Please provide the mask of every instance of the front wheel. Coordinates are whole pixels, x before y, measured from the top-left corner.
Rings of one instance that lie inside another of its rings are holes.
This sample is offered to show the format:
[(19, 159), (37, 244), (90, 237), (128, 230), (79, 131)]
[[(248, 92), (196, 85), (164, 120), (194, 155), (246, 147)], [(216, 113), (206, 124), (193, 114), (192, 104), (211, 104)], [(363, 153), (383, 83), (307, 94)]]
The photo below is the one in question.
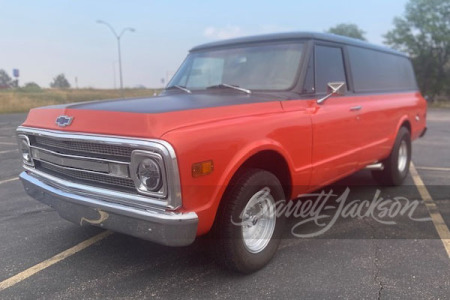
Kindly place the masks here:
[(401, 127), (397, 135), (395, 143), (391, 153), (388, 158), (383, 161), (384, 169), (381, 171), (372, 171), (372, 175), (377, 182), (383, 185), (389, 185), (394, 186), (401, 185), (406, 177), (409, 171), (409, 167), (411, 159), (411, 138), (409, 130), (405, 127)]
[(285, 223), (283, 217), (277, 217), (276, 210), (277, 202), (285, 199), (284, 191), (278, 178), (271, 173), (261, 169), (247, 169), (233, 179), (224, 196), (218, 212), (217, 219), (213, 230), (216, 237), (213, 241), (217, 260), (223, 265), (236, 271), (244, 273), (251, 273), (265, 266), (273, 257), (278, 247)]

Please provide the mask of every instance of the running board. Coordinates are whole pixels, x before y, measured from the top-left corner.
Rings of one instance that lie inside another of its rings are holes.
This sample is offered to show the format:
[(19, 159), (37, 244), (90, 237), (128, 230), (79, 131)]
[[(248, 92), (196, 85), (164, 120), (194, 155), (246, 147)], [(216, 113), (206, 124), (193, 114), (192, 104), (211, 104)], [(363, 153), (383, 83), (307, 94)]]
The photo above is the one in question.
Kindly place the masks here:
[(384, 170), (384, 166), (383, 163), (375, 163), (373, 164), (368, 165), (364, 168), (371, 170)]

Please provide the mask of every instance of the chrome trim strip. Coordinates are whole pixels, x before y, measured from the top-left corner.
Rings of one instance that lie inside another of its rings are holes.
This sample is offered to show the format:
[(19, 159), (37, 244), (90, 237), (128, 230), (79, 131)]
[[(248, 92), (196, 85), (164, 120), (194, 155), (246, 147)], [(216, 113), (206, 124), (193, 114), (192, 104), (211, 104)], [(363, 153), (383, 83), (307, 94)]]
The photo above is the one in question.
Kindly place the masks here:
[[(30, 142), (28, 136), (21, 134), (20, 133), (17, 137), (17, 140), (19, 149), (22, 159), (22, 163), (25, 165), (32, 167), (34, 167), (34, 163), (32, 157)], [(28, 146), (28, 150), (31, 152), (29, 154), (31, 159), (31, 163), (26, 162), (24, 158), (23, 159), (23, 154), (21, 142), (21, 139), (26, 141)]]
[[(114, 194), (119, 194), (121, 199), (130, 202), (137, 201), (141, 203), (150, 203), (159, 206), (164, 206), (169, 209), (176, 209), (182, 205), (181, 189), (179, 172), (176, 155), (172, 146), (166, 141), (154, 139), (142, 139), (118, 136), (98, 135), (74, 132), (67, 132), (39, 129), (20, 126), (16, 129), (18, 134), (26, 134), (47, 137), (64, 140), (69, 140), (85, 142), (87, 141), (100, 144), (119, 145), (143, 150), (152, 151), (158, 153), (163, 157), (166, 173), (167, 196), (165, 200), (159, 199), (152, 197), (138, 195), (112, 191), (100, 188), (77, 184), (77, 189), (85, 191), (89, 193), (96, 193), (100, 196), (112, 197), (108, 201), (115, 201)], [(27, 170), (35, 173), (43, 177), (52, 178), (51, 180), (58, 179), (59, 183), (68, 187), (73, 187), (74, 183), (51, 176), (38, 171), (33, 168), (26, 168)]]
[(118, 203), (143, 209), (156, 209), (165, 210), (167, 207), (167, 200), (162, 199), (152, 198), (138, 194), (132, 194), (98, 187), (90, 186), (73, 182), (56, 177), (35, 169), (24, 166), (25, 169), (29, 175), (34, 177), (48, 185), (72, 194), (91, 197), (105, 201)]
[(109, 174), (109, 167), (108, 163), (100, 162), (96, 162), (88, 160), (80, 159), (76, 159), (62, 155), (58, 155), (57, 153), (34, 147), (33, 146), (31, 151), (32, 157), (35, 160), (41, 161), (58, 166), (62, 168), (69, 168), (74, 170), (92, 172), (107, 175)]
[(98, 159), (80, 156), (68, 155), (55, 152), (50, 150), (44, 149), (39, 147), (31, 146), (31, 152), (33, 160), (41, 161), (61, 168), (102, 175), (119, 178), (131, 179), (129, 175), (125, 176), (121, 176), (111, 173), (111, 164), (116, 164), (125, 165), (129, 174), (129, 163), (103, 159)]
[(38, 150), (48, 152), (54, 155), (66, 158), (70, 158), (80, 160), (87, 160), (95, 162), (99, 162), (110, 163), (127, 165), (131, 164), (129, 162), (119, 161), (120, 160), (115, 160), (100, 158), (83, 156), (67, 154), (65, 154), (57, 152), (47, 149), (43, 148), (32, 145), (30, 147)]
[[(55, 167), (58, 168), (70, 171), (76, 171), (90, 174), (99, 175), (108, 176), (112, 178), (124, 179), (127, 179), (131, 181), (132, 179), (127, 177), (125, 178), (124, 177), (112, 176), (110, 174), (87, 170), (88, 169), (78, 169), (70, 167), (63, 166), (49, 162), (50, 161), (41, 161), (44, 163)], [(36, 169), (32, 169), (29, 171), (35, 172)], [(95, 182), (93, 180), (85, 179), (84, 180)], [(48, 174), (43, 171), (39, 171), (46, 174)], [(66, 180), (67, 182), (71, 182), (70, 180)]]

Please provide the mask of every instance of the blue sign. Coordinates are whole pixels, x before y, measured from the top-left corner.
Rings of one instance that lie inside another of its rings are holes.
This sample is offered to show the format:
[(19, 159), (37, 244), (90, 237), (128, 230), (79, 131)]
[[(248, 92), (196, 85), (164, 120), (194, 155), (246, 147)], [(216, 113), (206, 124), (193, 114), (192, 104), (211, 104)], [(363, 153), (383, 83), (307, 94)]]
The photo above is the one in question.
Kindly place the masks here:
[(18, 76), (19, 78), (19, 69), (13, 69), (13, 76), (17, 78)]

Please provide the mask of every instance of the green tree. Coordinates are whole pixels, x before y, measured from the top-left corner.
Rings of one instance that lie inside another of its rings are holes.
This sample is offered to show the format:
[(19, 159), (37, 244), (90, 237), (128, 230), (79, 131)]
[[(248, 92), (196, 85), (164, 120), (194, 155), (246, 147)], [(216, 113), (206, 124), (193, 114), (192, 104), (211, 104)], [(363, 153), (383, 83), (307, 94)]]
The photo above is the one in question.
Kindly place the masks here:
[(70, 88), (70, 84), (66, 78), (64, 74), (59, 74), (52, 80), (54, 81), (50, 83), (50, 87), (53, 88), (62, 88), (60, 89)]
[(407, 3), (405, 13), (403, 17), (396, 17), (394, 20), (394, 29), (390, 31), (384, 36), (386, 44), (398, 50), (408, 53), (412, 59), (419, 85), (423, 94), (433, 97), (450, 91), (445, 91), (446, 85), (448, 89), (450, 77), (449, 71), (450, 67), (450, 0), (411, 0)]
[(10, 76), (9, 76), (7, 72), (2, 69), (0, 69), (0, 87), (10, 87), (12, 82), (12, 80)]
[(29, 82), (24, 84), (23, 89), (30, 91), (37, 91), (41, 90), (40, 86), (37, 83), (33, 82)]
[(41, 87), (35, 82), (29, 82), (25, 83), (23, 87), (25, 88), (34, 89), (40, 89)]
[(341, 23), (327, 30), (326, 32), (338, 35), (345, 36), (366, 41), (366, 38), (364, 37), (365, 33), (366, 32), (359, 28), (356, 24), (346, 23)]

